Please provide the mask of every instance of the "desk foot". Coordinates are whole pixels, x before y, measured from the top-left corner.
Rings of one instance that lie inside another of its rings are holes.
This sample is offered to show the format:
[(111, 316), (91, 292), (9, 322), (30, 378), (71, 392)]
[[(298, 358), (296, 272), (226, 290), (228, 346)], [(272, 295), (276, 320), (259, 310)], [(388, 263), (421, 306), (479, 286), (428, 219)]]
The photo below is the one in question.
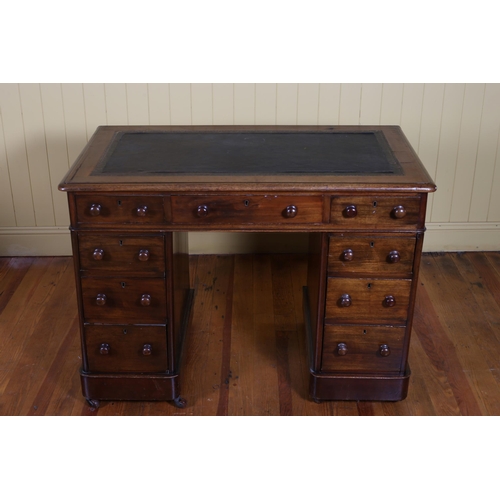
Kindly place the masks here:
[(185, 408), (187, 404), (187, 401), (183, 398), (179, 396), (173, 400), (174, 405), (178, 408)]
[(86, 399), (87, 404), (91, 407), (97, 409), (100, 407), (100, 401), (95, 399)]

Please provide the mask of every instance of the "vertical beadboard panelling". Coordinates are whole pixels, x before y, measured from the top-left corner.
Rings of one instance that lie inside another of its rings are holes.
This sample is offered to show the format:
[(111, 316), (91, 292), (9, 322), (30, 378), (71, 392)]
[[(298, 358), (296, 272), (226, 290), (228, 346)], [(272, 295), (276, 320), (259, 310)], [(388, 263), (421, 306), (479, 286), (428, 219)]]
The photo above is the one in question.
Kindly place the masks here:
[(67, 144), (70, 165), (74, 162), (81, 152), (88, 141), (86, 130), (86, 125), (83, 92), (83, 84), (66, 83), (62, 85), (62, 91), (64, 115), (66, 128)]
[(170, 125), (170, 108), (169, 85), (164, 83), (154, 83), (152, 84), (148, 84), (148, 89), (149, 117), (151, 125)]
[(422, 108), (424, 84), (404, 84), (403, 91), (400, 126), (413, 148), (418, 151), (420, 128), (420, 124), (422, 113)]
[(192, 125), (212, 125), (213, 121), (212, 87), (212, 84), (206, 83), (195, 83), (191, 85), (191, 94), (192, 116)]
[(66, 194), (58, 191), (57, 186), (69, 168), (69, 164), (66, 137), (61, 85), (46, 83), (40, 85), (42, 103), (44, 114), (45, 141), (46, 141), (48, 161), (51, 178), (53, 203), (56, 226), (65, 226), (69, 225), (69, 218)]
[(469, 212), (472, 193), (474, 173), (479, 137), (479, 131), (481, 119), (485, 85), (483, 84), (467, 84), (466, 83), (459, 141), (458, 153), (454, 179), (454, 183), (452, 189), (452, 202), (450, 216), (450, 222), (467, 222)]
[(380, 125), (400, 125), (404, 85), (399, 83), (393, 83), (385, 84), (384, 82), (382, 92), (382, 101), (380, 119)]
[(382, 96), (382, 84), (373, 83), (371, 84), (363, 84), (361, 90), (360, 118), (359, 123), (362, 125), (378, 125), (380, 121), (380, 117)]
[(104, 84), (100, 83), (88, 83), (83, 84), (83, 88), (85, 111), (87, 133), (87, 137), (90, 138), (98, 127), (102, 125), (106, 125), (106, 105), (104, 89)]
[(298, 84), (297, 119), (298, 124), (303, 125), (317, 125), (319, 117), (319, 84), (313, 83), (302, 83)]
[(361, 92), (362, 84), (341, 84), (340, 102), (339, 123), (342, 125), (358, 125), (360, 118)]
[(234, 117), (233, 115), (234, 85), (231, 83), (213, 83), (213, 121), (214, 125), (232, 125)]
[(147, 83), (134, 83), (132, 84), (126, 84), (127, 105), (128, 117), (128, 123), (131, 125), (149, 125), (149, 113), (148, 90)]
[(0, 227), (16, 226), (16, 222), (12, 194), (9, 169), (8, 168), (4, 137), (2, 111), (1, 105), (2, 103), (2, 87), (0, 84)]
[(107, 125), (128, 125), (127, 106), (127, 98), (126, 85), (121, 83), (108, 83), (104, 85), (106, 107)]
[(439, 191), (434, 198), (431, 216), (431, 222), (448, 222), (450, 217), (453, 185), (455, 174), (460, 134), (460, 130), (463, 106), (465, 88), (465, 84), (446, 84), (445, 89), (443, 105), (437, 168), (436, 175), (434, 180), (439, 187)]
[(486, 84), (483, 106), (483, 111), (479, 139), (472, 197), (469, 215), (469, 221), (474, 222), (480, 222), (488, 220), (488, 215), (491, 190), (497, 156), (497, 146), (500, 123), (500, 84), (496, 83), (494, 84)]
[(48, 164), (47, 152), (45, 140), (42, 104), (39, 84), (33, 83), (24, 83), (19, 86), (22, 110), (26, 148), (31, 184), (31, 191), (34, 209), (36, 226), (53, 226), (55, 222), (52, 200), (51, 179)]
[(276, 84), (272, 83), (257, 83), (255, 87), (255, 124), (260, 125), (276, 125)]
[(35, 226), (35, 219), (33, 201), (31, 191), (31, 182), (29, 173), (19, 90), (19, 84), (2, 84), (2, 88), (0, 106), (2, 112), (3, 128), (5, 143), (5, 148), (10, 177), (10, 183), (11, 187), (17, 226)]
[(182, 83), (174, 83), (170, 85), (170, 101), (171, 123), (173, 125), (190, 125), (192, 121), (191, 106), (191, 88), (190, 84)]
[(297, 123), (298, 88), (298, 84), (292, 83), (277, 83), (276, 123), (280, 125), (296, 125)]
[(341, 84), (323, 83), (319, 85), (319, 101), (318, 124), (321, 125), (339, 125), (340, 96)]
[(253, 125), (255, 122), (255, 84), (239, 83), (234, 84), (234, 125)]
[[(434, 180), (436, 174), (440, 135), (442, 110), (444, 98), (444, 84), (436, 84), (425, 84), (423, 97), (420, 134), (418, 149), (419, 157), (430, 175)], [(426, 220), (430, 220), (435, 194), (430, 194), (428, 201)]]
[[(487, 220), (494, 222), (500, 221), (500, 134), (497, 143), (496, 160), (495, 164), (494, 177), (490, 197), (490, 203), (489, 207)], [(500, 247), (500, 234), (499, 236), (499, 249)]]

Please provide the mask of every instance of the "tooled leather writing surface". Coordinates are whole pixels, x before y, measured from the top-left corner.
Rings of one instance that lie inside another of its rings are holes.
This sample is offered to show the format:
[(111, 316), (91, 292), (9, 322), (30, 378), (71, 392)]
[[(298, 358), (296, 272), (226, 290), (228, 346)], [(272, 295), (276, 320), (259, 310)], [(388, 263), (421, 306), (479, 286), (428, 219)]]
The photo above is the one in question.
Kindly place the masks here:
[(388, 146), (382, 133), (375, 131), (350, 133), (266, 133), (262, 132), (248, 133), (200, 133), (164, 132), (152, 133), (130, 132), (118, 134), (113, 146), (91, 175), (152, 175), (156, 174), (215, 175), (223, 174), (240, 175), (281, 175), (290, 174), (303, 175), (312, 174), (321, 175), (350, 174), (354, 175), (401, 174), (401, 167)]

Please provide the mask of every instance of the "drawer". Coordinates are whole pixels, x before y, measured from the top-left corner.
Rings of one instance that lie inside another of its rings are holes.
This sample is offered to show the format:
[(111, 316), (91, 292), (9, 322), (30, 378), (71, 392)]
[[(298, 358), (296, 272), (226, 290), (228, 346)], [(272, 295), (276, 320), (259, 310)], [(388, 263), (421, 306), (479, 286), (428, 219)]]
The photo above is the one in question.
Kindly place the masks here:
[(172, 209), (172, 223), (193, 224), (199, 225), (206, 222), (224, 224), (251, 224), (290, 225), (304, 223), (322, 223), (323, 201), (322, 196), (274, 195), (251, 195), (245, 196), (229, 195), (201, 196), (180, 195), (171, 197)]
[(140, 224), (144, 225), (161, 223), (165, 221), (164, 208), (164, 201), (162, 196), (134, 196), (106, 195), (97, 193), (92, 195), (76, 195), (76, 211), (78, 224)]
[(357, 326), (347, 325), (326, 325), (324, 331), (324, 337), (322, 361), (322, 371), (362, 372), (380, 372), (399, 371), (401, 364), (405, 331), (405, 327), (377, 327), (362, 325)]
[(358, 228), (369, 228), (376, 229), (380, 228), (401, 229), (406, 229), (415, 228), (419, 225), (420, 219), (420, 196), (402, 196), (398, 197), (390, 196), (344, 196), (332, 197), (330, 222), (336, 226), (355, 229)]
[(85, 327), (85, 338), (89, 371), (94, 372), (163, 372), (168, 371), (166, 326), (97, 326), (91, 325)]
[(352, 278), (328, 278), (325, 318), (325, 322), (330, 323), (393, 324), (406, 324), (411, 286), (411, 280)]
[(381, 237), (367, 236), (358, 236), (350, 234), (332, 234), (329, 239), (328, 269), (329, 273), (345, 273), (382, 274), (386, 275), (397, 274), (408, 274), (412, 272), (416, 237), (386, 236)]
[(150, 278), (146, 279), (130, 278), (126, 279), (108, 278), (93, 278), (85, 277), (81, 279), (84, 321), (91, 323), (114, 323), (121, 324), (125, 323), (148, 324), (154, 323), (159, 324), (166, 323), (166, 302), (165, 283), (162, 278)]
[(78, 235), (79, 246), (80, 266), (81, 271), (92, 271), (119, 274), (135, 273), (144, 275), (165, 274), (165, 250), (164, 239), (163, 235), (155, 236), (114, 235), (95, 233), (82, 233)]

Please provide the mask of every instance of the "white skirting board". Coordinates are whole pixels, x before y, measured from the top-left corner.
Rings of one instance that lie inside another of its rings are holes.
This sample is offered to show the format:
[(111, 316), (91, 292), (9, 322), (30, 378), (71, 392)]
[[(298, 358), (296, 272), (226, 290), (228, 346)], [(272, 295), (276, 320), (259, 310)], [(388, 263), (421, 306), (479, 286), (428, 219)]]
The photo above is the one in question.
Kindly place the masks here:
[[(307, 235), (294, 233), (234, 233), (212, 232), (193, 232), (189, 234), (190, 254), (274, 253), (306, 253), (308, 245)], [(500, 251), (500, 221), (490, 223), (428, 223), (424, 241), (424, 252), (485, 251)], [(2, 227), (0, 231), (0, 256), (56, 256), (71, 255), (71, 245), (69, 231), (66, 227)]]

